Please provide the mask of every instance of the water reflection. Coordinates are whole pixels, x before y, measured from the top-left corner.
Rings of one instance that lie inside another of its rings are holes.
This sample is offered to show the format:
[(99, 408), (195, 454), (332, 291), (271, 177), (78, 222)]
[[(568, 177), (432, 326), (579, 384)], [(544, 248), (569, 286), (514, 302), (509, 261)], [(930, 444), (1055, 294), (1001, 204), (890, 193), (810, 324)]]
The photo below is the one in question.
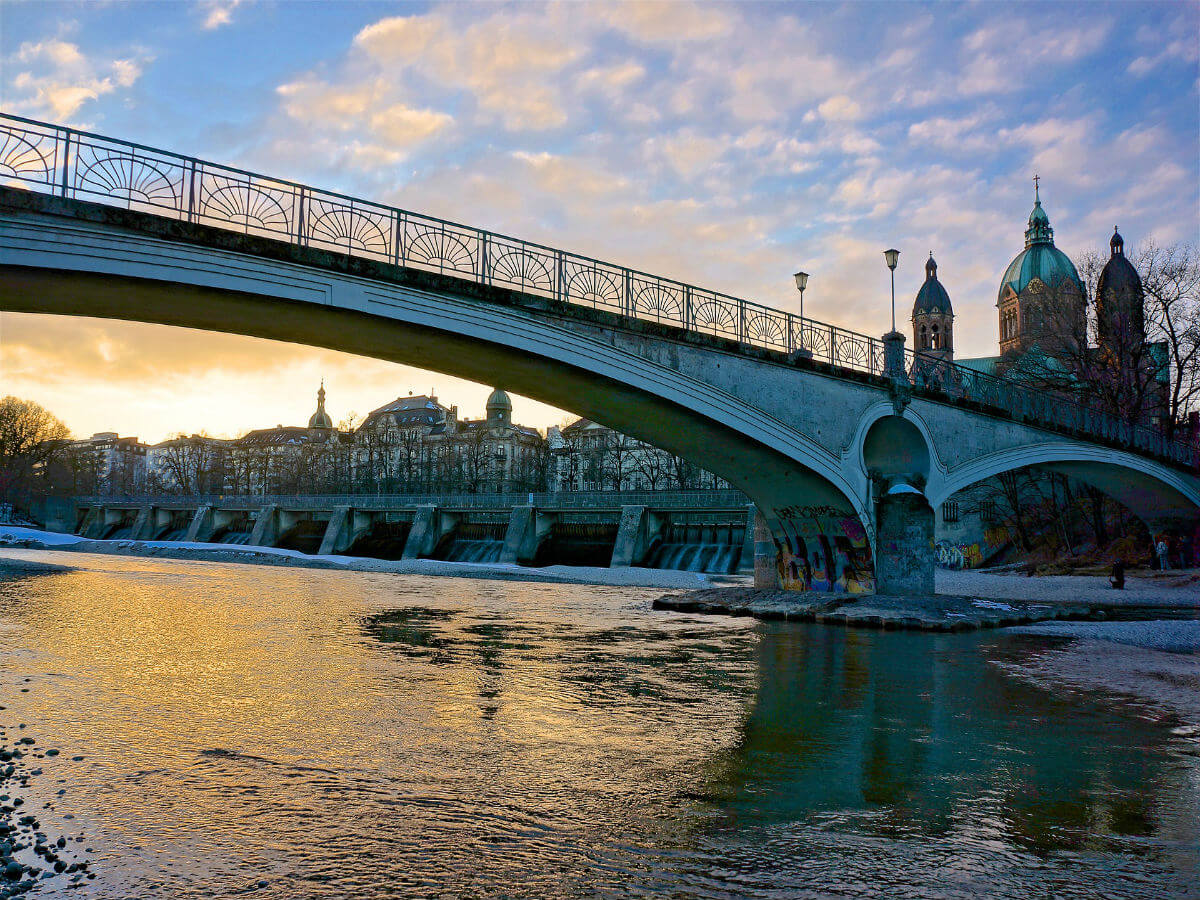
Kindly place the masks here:
[(1097, 698), (1058, 695), (1002, 674), (992, 660), (1021, 656), (1040, 639), (881, 633), (651, 612), (653, 591), (457, 580), (76, 556), (82, 571), (6, 580), (0, 559), (0, 725), (24, 720), (65, 753), (46, 771), (67, 794), (27, 797), (29, 805), (51, 802), (48, 819), (69, 814), (96, 844), (94, 897), (265, 897), (494, 896), (829, 896), (833, 895), (1134, 897), (1184, 892), (1197, 874), (1200, 784), (1196, 735)]
[[(765, 624), (757, 650), (759, 679), (753, 706), (736, 745), (713, 760), (707, 788), (731, 819), (742, 822), (800, 819), (820, 811), (855, 809), (882, 813), (863, 820), (874, 833), (936, 837), (970, 826), (995, 839), (1040, 853), (1089, 846), (1109, 835), (1141, 837), (1156, 831), (1156, 797), (1187, 769), (1173, 773), (1169, 749), (1175, 740), (1168, 728), (1100, 702), (1062, 696), (1004, 675), (988, 658), (1005, 652), (1003, 638), (982, 643), (977, 637), (812, 629)], [(1189, 786), (1179, 779), (1174, 788), (1187, 794)]]

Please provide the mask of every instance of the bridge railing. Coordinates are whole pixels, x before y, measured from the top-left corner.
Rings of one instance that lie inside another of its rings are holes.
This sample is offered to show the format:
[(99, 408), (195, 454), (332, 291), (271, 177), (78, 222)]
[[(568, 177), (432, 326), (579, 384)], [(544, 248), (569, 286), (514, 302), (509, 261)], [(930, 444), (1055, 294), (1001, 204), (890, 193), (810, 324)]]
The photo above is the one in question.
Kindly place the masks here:
[[(836, 368), (881, 376), (885, 374), (884, 344), (878, 339), (729, 295), (584, 256), (425, 215), (88, 132), (0, 113), (0, 178), (40, 192), (101, 203), (464, 279), (478, 284), (500, 286), (570, 304), (599, 309), (780, 352), (804, 351), (814, 360)], [(1065, 401), (1048, 401), (1011, 382), (953, 366), (955, 382), (994, 399), (989, 405), (1059, 428)], [(1194, 464), (1192, 447), (1146, 435), (1140, 425), (1122, 429), (1094, 415), (1075, 414), (1080, 432), (1129, 444), (1138, 450)]]
[(906, 351), (906, 373), (911, 385), (926, 393), (943, 394), (953, 400), (970, 402), (1006, 412), (1015, 418), (1065, 431), (1079, 433), (1107, 442), (1121, 445), (1193, 468), (1200, 468), (1200, 447), (1185, 441), (1169, 439), (1161, 429), (1149, 424), (1132, 422), (1112, 414), (1097, 397), (1082, 393), (1068, 395), (976, 371), (918, 351)]
[(36, 190), (125, 208), (446, 275), (712, 335), (783, 352), (804, 348), (829, 365), (882, 374), (882, 346), (877, 339), (740, 298), (566, 251), (429, 216), (100, 135), (0, 113), (0, 175)]
[(645, 506), (655, 509), (744, 509), (751, 501), (738, 490), (711, 490), (707, 491), (539, 492), (472, 494), (303, 494), (269, 495), (219, 494), (185, 495), (90, 495), (73, 498), (81, 506), (130, 506), (197, 507), (205, 505), (230, 508), (259, 508), (270, 506), (328, 509), (345, 506), (376, 510), (391, 509), (411, 509), (425, 504), (454, 509), (497, 509), (529, 505), (543, 509), (618, 509), (623, 506)]

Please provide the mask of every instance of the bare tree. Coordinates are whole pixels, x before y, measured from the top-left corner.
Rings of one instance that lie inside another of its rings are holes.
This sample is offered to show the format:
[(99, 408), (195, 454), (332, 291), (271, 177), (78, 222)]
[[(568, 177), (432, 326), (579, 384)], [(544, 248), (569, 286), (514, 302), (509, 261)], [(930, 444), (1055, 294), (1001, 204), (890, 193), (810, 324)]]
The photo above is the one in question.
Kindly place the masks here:
[(1178, 244), (1161, 247), (1148, 241), (1137, 249), (1133, 263), (1141, 276), (1146, 298), (1146, 325), (1152, 338), (1165, 341), (1169, 358), (1167, 426), (1172, 429), (1182, 422), (1188, 412), (1200, 406), (1200, 253), (1194, 244)]
[(51, 413), (36, 403), (10, 396), (0, 399), (0, 498), (18, 508), (27, 509), (35, 477), (46, 472), (55, 456), (62, 451), (69, 434), (67, 427)]
[(655, 447), (648, 446), (637, 454), (635, 467), (651, 491), (661, 490), (669, 484), (674, 472), (673, 456), (662, 449)]

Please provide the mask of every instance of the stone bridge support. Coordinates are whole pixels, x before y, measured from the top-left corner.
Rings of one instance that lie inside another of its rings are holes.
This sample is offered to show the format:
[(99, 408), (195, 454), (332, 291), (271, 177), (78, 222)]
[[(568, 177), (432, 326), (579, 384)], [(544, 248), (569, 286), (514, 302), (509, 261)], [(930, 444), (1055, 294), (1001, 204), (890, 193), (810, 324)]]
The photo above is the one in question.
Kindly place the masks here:
[(318, 552), (321, 555), (341, 554), (351, 547), (358, 538), (371, 529), (375, 517), (369, 512), (354, 509), (349, 506), (338, 506), (332, 512)]
[(131, 537), (135, 540), (149, 540), (153, 532), (153, 528), (156, 517), (154, 508), (150, 506), (146, 506), (141, 508), (138, 512), (132, 530)]

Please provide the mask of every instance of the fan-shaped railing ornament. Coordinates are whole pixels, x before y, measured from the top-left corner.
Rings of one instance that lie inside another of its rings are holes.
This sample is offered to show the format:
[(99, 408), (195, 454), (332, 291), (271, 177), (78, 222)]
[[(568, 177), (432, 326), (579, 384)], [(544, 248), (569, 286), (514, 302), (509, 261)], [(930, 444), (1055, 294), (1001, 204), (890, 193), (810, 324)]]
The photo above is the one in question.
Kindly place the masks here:
[(633, 309), (635, 314), (660, 321), (680, 322), (682, 318), (683, 306), (682, 289), (657, 282), (647, 282), (640, 280), (633, 282)]
[(120, 151), (107, 151), (85, 146), (77, 149), (74, 187), (77, 192), (118, 198), (179, 211), (183, 191), (184, 171), (181, 166)]
[(492, 282), (517, 286), (545, 293), (551, 293), (554, 287), (553, 260), (527, 248), (519, 247), (509, 247), (493, 244), (491, 250), (489, 276)]
[(315, 199), (310, 201), (308, 217), (308, 234), (310, 243), (326, 244), (338, 248), (388, 258), (389, 251), (390, 216), (355, 208), (346, 204)]
[(838, 331), (835, 336), (834, 351), (834, 364), (870, 372), (872, 368), (872, 358), (869, 338)]
[(466, 241), (456, 233), (447, 231), (444, 226), (409, 221), (404, 234), (404, 258), (408, 263), (440, 271), (448, 270), (461, 273), (474, 273), (476, 255)]
[(722, 334), (729, 333), (736, 334), (737, 326), (737, 311), (734, 305), (721, 301), (715, 298), (697, 301), (693, 299), (693, 308), (692, 323), (693, 327), (712, 333)]
[(294, 198), (290, 194), (261, 188), (245, 179), (240, 180), (204, 172), (200, 180), (198, 211), (201, 217), (227, 221), (247, 229), (286, 234), (291, 231), (291, 206)]
[(53, 181), (55, 168), (56, 144), (52, 137), (48, 135), (23, 134), (7, 131), (0, 134), (0, 176), (7, 175), (15, 178), (49, 184)]
[(617, 274), (594, 264), (574, 261), (570, 261), (565, 264), (564, 278), (566, 298), (569, 302), (611, 309), (619, 309), (621, 305), (621, 283)]
[(763, 344), (769, 347), (785, 347), (787, 344), (786, 319), (784, 315), (765, 311), (760, 311), (747, 316), (745, 327), (746, 336), (749, 342)]

